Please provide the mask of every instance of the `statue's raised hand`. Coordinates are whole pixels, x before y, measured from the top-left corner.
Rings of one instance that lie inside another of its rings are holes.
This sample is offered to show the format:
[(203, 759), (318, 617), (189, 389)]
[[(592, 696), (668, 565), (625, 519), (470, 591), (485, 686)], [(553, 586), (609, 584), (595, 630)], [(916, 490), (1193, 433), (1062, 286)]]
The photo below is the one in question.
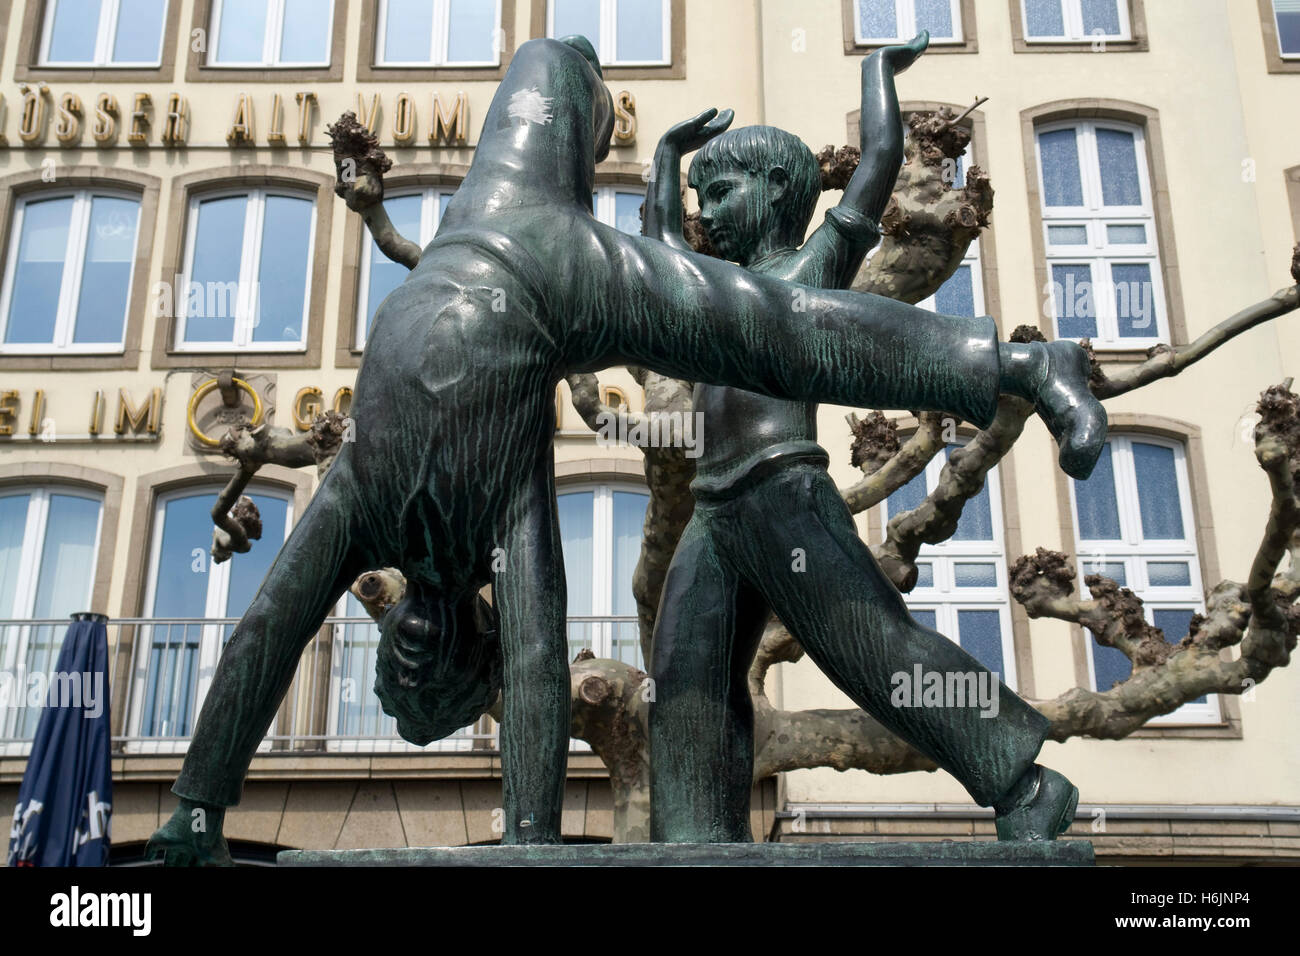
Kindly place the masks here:
[(869, 60), (879, 57), (890, 70), (896, 75), (905, 71), (928, 47), (930, 36), (928, 31), (923, 30), (906, 44), (893, 45), (880, 48), (867, 59)]
[(711, 108), (688, 120), (676, 124), (665, 133), (663, 139), (683, 153), (690, 152), (698, 149), (711, 139), (725, 131), (734, 119), (734, 110), (726, 109), (720, 112), (715, 108)]

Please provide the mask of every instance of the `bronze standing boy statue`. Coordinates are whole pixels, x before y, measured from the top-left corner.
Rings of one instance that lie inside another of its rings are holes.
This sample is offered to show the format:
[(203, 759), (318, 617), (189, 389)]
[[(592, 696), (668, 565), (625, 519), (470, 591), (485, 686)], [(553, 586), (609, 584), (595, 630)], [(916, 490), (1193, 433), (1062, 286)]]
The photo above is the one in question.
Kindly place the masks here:
[[(564, 579), (553, 484), (553, 389), (564, 374), (632, 363), (691, 380), (742, 387), (789, 400), (945, 410), (984, 425), (994, 416), (999, 389), (1035, 399), (1052, 429), (1081, 461), (1099, 453), (1104, 432), (1082, 368), (1051, 378), (1052, 356), (1042, 345), (999, 345), (991, 320), (951, 319), (871, 295), (803, 289), (805, 313), (791, 312), (795, 285), (603, 226), (590, 213), (596, 162), (606, 155), (615, 115), (591, 43), (576, 38), (531, 40), (518, 48), (487, 112), (473, 163), (415, 269), (378, 309), (358, 375), (352, 412), (357, 426), (278, 556), (223, 652), (174, 791), (182, 802), (149, 845), (170, 864), (230, 862), (222, 831), (224, 808), (239, 803), (245, 772), (295, 673), (302, 652), (349, 583), (363, 570), (394, 565), (408, 578), (406, 595), (380, 625), (390, 654), (379, 666), (426, 704), (420, 713), (398, 707), (399, 731), (418, 743), (452, 732), (483, 712), (501, 689), (504, 842), (558, 842), (570, 723)], [(476, 592), (492, 582), (499, 638), (485, 637)], [(397, 691), (380, 679), (381, 701)]]
[[(651, 655), (656, 697), (650, 711), (651, 839), (674, 842), (749, 842), (755, 726), (747, 676), (770, 611), (776, 614), (827, 676), (859, 706), (960, 780), (978, 804), (995, 806), (999, 839), (1055, 839), (1072, 821), (1079, 793), (1063, 776), (1033, 763), (1051, 724), (954, 642), (917, 623), (861, 538), (828, 472), (829, 456), (816, 442), (816, 404), (771, 397), (724, 386), (701, 384), (694, 389), (694, 409), (704, 415), (705, 436), (692, 489), (697, 503), (665, 577)], [(824, 223), (798, 248), (821, 191), (818, 161), (798, 137), (768, 126), (723, 131), (711, 111), (668, 131), (658, 147), (645, 233), (682, 246), (682, 204), (676, 178), (683, 148), (702, 147), (691, 164), (688, 183), (698, 192), (702, 224), (717, 251), (755, 273), (820, 287), (847, 287), (880, 235), (877, 225), (889, 199), (903, 158), (902, 123), (893, 78), (926, 49), (928, 33), (905, 45), (882, 48), (862, 62), (861, 162)], [(916, 664), (929, 673), (955, 674), (998, 689), (995, 717), (970, 700), (967, 706), (900, 708), (891, 705), (892, 674), (911, 674)], [(1081, 373), (1087, 368), (1078, 346), (1058, 341), (1047, 347), (1047, 360)], [(1062, 448), (1062, 466), (1075, 475), (1092, 470), (1091, 450), (1076, 456), (1068, 444)], [(956, 334), (931, 345), (957, 362), (966, 343)], [(1105, 421), (1091, 405), (1090, 434), (1104, 436)]]

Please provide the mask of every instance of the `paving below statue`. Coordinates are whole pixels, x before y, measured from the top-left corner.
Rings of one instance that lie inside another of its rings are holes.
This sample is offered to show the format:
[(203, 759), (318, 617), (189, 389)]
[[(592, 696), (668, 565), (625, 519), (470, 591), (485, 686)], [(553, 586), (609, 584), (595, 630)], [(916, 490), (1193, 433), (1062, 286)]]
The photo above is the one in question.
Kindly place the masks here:
[(373, 849), (333, 851), (301, 850), (280, 852), (277, 857), (278, 866), (427, 866), (431, 867), (552, 866), (618, 866), (622, 867), (711, 866), (1090, 866), (1096, 863), (1091, 843), (1084, 841), (1028, 842), (983, 841), (785, 843), (565, 844)]

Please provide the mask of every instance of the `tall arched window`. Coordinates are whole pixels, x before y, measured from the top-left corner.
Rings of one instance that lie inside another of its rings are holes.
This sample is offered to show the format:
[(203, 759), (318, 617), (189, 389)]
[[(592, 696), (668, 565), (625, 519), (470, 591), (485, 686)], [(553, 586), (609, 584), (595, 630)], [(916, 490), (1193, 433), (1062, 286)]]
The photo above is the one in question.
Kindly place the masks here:
[(207, 62), (208, 66), (272, 68), (329, 66), (331, 35), (334, 17), (332, 0), (213, 0), (211, 19), (211, 43)]
[(570, 657), (587, 647), (599, 657), (613, 658), (643, 669), (646, 665), (640, 652), (638, 627), (636, 621), (612, 621), (608, 618), (635, 616), (637, 612), (632, 590), (632, 577), (639, 558), (645, 514), (650, 496), (642, 486), (603, 483), (594, 485), (564, 486), (557, 492), (568, 596)]
[[(1070, 481), (1081, 591), (1088, 594), (1082, 579), (1089, 574), (1101, 574), (1132, 590), (1144, 603), (1145, 620), (1163, 630), (1166, 640), (1174, 644), (1187, 634), (1191, 614), (1204, 611), (1203, 590), (1184, 446), (1180, 442), (1142, 434), (1124, 435), (1113, 432), (1097, 465), (1087, 481)], [(1087, 642), (1093, 689), (1104, 692), (1131, 675), (1132, 663), (1117, 649), (1101, 646), (1091, 639)], [(1219, 722), (1218, 698), (1209, 694), (1149, 723), (1157, 724)]]
[(277, 188), (207, 191), (190, 199), (183, 283), (178, 296), (185, 304), (178, 315), (177, 350), (295, 351), (305, 348), (316, 212), (315, 195)]
[(861, 45), (871, 45), (906, 42), (923, 30), (929, 31), (932, 44), (960, 43), (963, 39), (960, 3), (956, 0), (855, 0), (855, 42)]
[(1139, 126), (1109, 119), (1039, 124), (1035, 139), (1049, 286), (1043, 290), (1058, 338), (1088, 338), (1100, 348), (1145, 348), (1170, 339), (1145, 135)]
[[(103, 508), (103, 495), (71, 485), (0, 487), (0, 620), (66, 620), (71, 613), (90, 610)], [(7, 746), (33, 737), (42, 706), (26, 707), (29, 676), (49, 674), (56, 661), (68, 624), (12, 624), (0, 626), (0, 670), (11, 679), (6, 692), (12, 697), (0, 706), (0, 739)]]
[(558, 38), (570, 35), (582, 35), (590, 41), (603, 66), (664, 65), (671, 62), (671, 7), (668, 0), (549, 0), (547, 36)]
[(85, 189), (81, 190), (42, 190), (19, 198), (14, 210), (0, 306), (0, 351), (11, 354), (118, 352), (122, 351), (139, 224), (140, 202), (138, 195), (113, 190)]
[(158, 619), (158, 623), (142, 625), (136, 637), (136, 659), (133, 667), (128, 736), (154, 739), (149, 749), (164, 752), (181, 748), (189, 735), (212, 678), (218, 658), (238, 619), (247, 609), (292, 526), (293, 508), (289, 492), (255, 486), (245, 493), (258, 507), (263, 525), (262, 536), (249, 551), (218, 565), (210, 560), (213, 526), (210, 511), (220, 487), (206, 486), (161, 494), (155, 501), (143, 617)]
[(1032, 43), (1073, 42), (1107, 39), (1114, 40), (1129, 40), (1132, 35), (1128, 0), (1021, 0), (1025, 42)]
[[(917, 561), (918, 580), (914, 589), (904, 597), (914, 618), (953, 640), (1013, 689), (1018, 685), (1008, 597), (1004, 529), (997, 467), (989, 471), (983, 490), (967, 502), (954, 534), (941, 544), (921, 546)], [(936, 488), (949, 454), (959, 446), (949, 445), (943, 455), (937, 455), (922, 473), (892, 494), (882, 506), (884, 524), (897, 515), (915, 508)]]
[(500, 62), (501, 0), (379, 0), (375, 63), (379, 66), (461, 66), (495, 66)]
[(115, 68), (160, 66), (168, 0), (47, 0), (38, 59), (41, 66), (71, 68), (104, 67)]

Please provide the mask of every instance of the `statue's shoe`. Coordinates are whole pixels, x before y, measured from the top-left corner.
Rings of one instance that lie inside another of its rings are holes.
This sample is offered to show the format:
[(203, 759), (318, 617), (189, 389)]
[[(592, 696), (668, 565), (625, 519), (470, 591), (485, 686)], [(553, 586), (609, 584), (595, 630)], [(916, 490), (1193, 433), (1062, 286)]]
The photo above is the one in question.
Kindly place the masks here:
[(159, 860), (164, 866), (181, 867), (216, 866), (234, 866), (225, 837), (218, 834), (215, 840), (200, 839), (201, 835), (195, 833), (187, 826), (178, 826), (174, 817), (152, 835), (145, 848), (145, 860)]
[(1046, 377), (1037, 390), (1034, 407), (1059, 445), (1058, 461), (1062, 470), (1075, 479), (1084, 480), (1090, 475), (1105, 445), (1108, 425), (1107, 412), (1089, 389), (1090, 364), (1086, 352), (1074, 342), (1059, 340), (1046, 344), (1047, 368)]
[(1078, 802), (1079, 792), (1066, 777), (1056, 771), (1036, 765), (1037, 778), (1031, 791), (1017, 804), (1005, 812), (998, 813), (995, 820), (998, 839), (1002, 841), (1034, 841), (1053, 840), (1067, 831), (1073, 821)]

